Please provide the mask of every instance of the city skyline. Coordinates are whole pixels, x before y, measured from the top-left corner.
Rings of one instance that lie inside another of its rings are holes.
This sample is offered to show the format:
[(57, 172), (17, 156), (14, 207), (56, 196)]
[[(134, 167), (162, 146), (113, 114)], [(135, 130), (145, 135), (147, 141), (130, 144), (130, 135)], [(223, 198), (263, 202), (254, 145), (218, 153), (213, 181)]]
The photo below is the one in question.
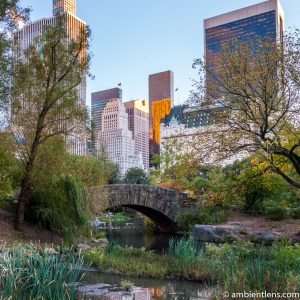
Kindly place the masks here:
[[(196, 78), (196, 73), (192, 68), (193, 59), (201, 57), (204, 52), (204, 38), (203, 19), (262, 2), (255, 0), (245, 0), (235, 1), (229, 0), (223, 3), (213, 0), (204, 7), (199, 1), (189, 0), (184, 2), (167, 0), (162, 3), (155, 0), (150, 3), (133, 0), (125, 4), (117, 0), (113, 0), (109, 2), (90, 0), (85, 1), (77, 0), (77, 14), (80, 18), (85, 20), (92, 29), (93, 37), (91, 49), (94, 55), (92, 63), (92, 74), (95, 75), (95, 80), (88, 80), (87, 97), (87, 103), (90, 107), (90, 95), (92, 91), (103, 90), (114, 87), (120, 82), (122, 83), (124, 101), (139, 98), (148, 99), (148, 75), (154, 73), (169, 69), (174, 71), (174, 88), (180, 87), (174, 98), (174, 104), (182, 103), (187, 97), (192, 85), (190, 78)], [(22, 0), (21, 5), (26, 6), (32, 6), (31, 21), (52, 15), (52, 1)], [(300, 21), (296, 18), (300, 13), (296, 0), (280, 0), (286, 14), (286, 29), (292, 26), (300, 26)], [(165, 22), (165, 17), (170, 15), (169, 22)]]

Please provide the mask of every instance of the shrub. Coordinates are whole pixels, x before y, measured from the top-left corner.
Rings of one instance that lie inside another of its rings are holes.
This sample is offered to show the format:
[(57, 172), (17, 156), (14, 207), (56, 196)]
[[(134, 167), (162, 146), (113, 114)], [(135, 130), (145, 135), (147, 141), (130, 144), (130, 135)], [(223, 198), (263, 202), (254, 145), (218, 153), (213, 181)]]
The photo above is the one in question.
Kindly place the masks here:
[(139, 168), (135, 167), (128, 169), (124, 177), (123, 182), (123, 183), (128, 184), (143, 184), (147, 185), (151, 182), (150, 181), (148, 174), (143, 170)]
[(191, 230), (194, 225), (199, 224), (217, 224), (226, 221), (227, 217), (227, 213), (225, 209), (214, 207), (201, 207), (203, 208), (195, 209), (189, 209), (185, 210), (176, 216), (176, 221), (181, 230), (188, 232)]
[(50, 182), (45, 183), (45, 185), (35, 190), (32, 194), (32, 198), (34, 205), (31, 209), (39, 222), (42, 226), (51, 230), (57, 229), (58, 230), (62, 230), (66, 239), (71, 240), (80, 227), (84, 227), (88, 222), (87, 199), (86, 193), (84, 188), (77, 180), (70, 176), (66, 176), (51, 180)]
[(296, 219), (300, 219), (300, 207), (296, 208), (291, 209), (291, 214), (292, 218)]
[(282, 220), (286, 218), (287, 216), (287, 209), (284, 207), (277, 205), (273, 205), (275, 206), (269, 206), (265, 208), (265, 215), (270, 219), (276, 221)]

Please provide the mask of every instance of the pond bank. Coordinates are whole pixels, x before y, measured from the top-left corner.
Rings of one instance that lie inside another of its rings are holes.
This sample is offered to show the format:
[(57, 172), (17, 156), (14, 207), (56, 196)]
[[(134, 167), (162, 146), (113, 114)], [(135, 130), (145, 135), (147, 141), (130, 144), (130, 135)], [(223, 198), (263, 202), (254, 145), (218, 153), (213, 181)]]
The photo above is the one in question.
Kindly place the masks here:
[(300, 245), (290, 245), (286, 242), (282, 241), (275, 242), (271, 247), (260, 246), (245, 242), (241, 243), (226, 244), (219, 246), (208, 244), (205, 246), (205, 250), (196, 250), (190, 241), (181, 240), (176, 244), (172, 245), (167, 253), (163, 254), (157, 254), (153, 252), (148, 252), (143, 249), (125, 248), (115, 245), (109, 245), (104, 249), (91, 249), (83, 254), (85, 262), (89, 262), (98, 267), (100, 271), (129, 276), (135, 276), (148, 278), (165, 279), (167, 278), (193, 280), (210, 286), (216, 284), (220, 291), (236, 292), (246, 290), (286, 292), (300, 292)]

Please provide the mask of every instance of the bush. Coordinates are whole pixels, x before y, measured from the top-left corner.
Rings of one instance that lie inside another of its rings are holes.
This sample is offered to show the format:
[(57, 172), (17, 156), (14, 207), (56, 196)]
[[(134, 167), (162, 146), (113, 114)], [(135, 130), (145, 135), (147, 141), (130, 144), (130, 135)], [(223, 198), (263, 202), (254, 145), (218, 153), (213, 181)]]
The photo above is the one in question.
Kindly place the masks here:
[(300, 219), (300, 207), (296, 208), (291, 209), (291, 214), (292, 218), (296, 219)]
[(265, 208), (265, 215), (270, 219), (275, 221), (279, 221), (285, 219), (287, 216), (287, 209), (284, 207), (277, 205), (273, 205), (275, 206), (269, 206)]
[(87, 196), (84, 187), (76, 180), (70, 176), (65, 176), (48, 182), (42, 187), (35, 190), (32, 194), (32, 202), (34, 206), (30, 209), (34, 214), (38, 222), (45, 228), (52, 230), (62, 230), (66, 239), (71, 241), (75, 233), (78, 233), (78, 229), (88, 224), (89, 216), (87, 208)]
[(143, 184), (147, 185), (151, 182), (150, 181), (148, 174), (143, 170), (139, 168), (135, 167), (128, 169), (124, 177), (123, 182), (123, 183), (128, 184)]
[(226, 221), (227, 217), (227, 212), (223, 208), (211, 207), (201, 207), (203, 208), (195, 209), (189, 209), (185, 210), (179, 214), (178, 214), (176, 218), (176, 222), (181, 230), (188, 232), (191, 230), (194, 225), (199, 224), (217, 224)]

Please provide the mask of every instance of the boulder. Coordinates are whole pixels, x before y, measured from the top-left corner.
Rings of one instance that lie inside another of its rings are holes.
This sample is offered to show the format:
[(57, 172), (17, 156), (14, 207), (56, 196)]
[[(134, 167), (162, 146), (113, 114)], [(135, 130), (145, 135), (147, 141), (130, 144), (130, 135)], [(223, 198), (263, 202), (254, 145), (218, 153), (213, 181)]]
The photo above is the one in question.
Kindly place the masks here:
[(269, 245), (270, 245), (274, 242), (281, 238), (281, 235), (272, 232), (264, 231), (266, 232), (261, 232), (253, 236), (252, 239), (254, 242), (263, 243)]
[(108, 285), (108, 284), (99, 283), (94, 285), (88, 285), (82, 286), (77, 289), (77, 299), (82, 300), (104, 300), (125, 299), (132, 300), (137, 299), (141, 299), (150, 300), (150, 290), (146, 288), (136, 287), (132, 287), (130, 291), (125, 291), (121, 288), (117, 286)]
[(56, 255), (60, 254), (53, 248), (45, 248), (44, 251), (45, 254)]
[(79, 244), (78, 244), (76, 248), (78, 252), (79, 251), (86, 251), (90, 249), (91, 247), (90, 246), (86, 244), (81, 243)]
[(195, 225), (192, 230), (192, 238), (196, 241), (202, 243), (223, 243), (237, 241), (242, 239), (240, 235), (243, 230), (239, 227), (226, 227), (222, 226), (202, 225)]
[(98, 246), (101, 247), (105, 247), (108, 242), (109, 241), (105, 238), (100, 238), (102, 239), (92, 239), (92, 242)]

